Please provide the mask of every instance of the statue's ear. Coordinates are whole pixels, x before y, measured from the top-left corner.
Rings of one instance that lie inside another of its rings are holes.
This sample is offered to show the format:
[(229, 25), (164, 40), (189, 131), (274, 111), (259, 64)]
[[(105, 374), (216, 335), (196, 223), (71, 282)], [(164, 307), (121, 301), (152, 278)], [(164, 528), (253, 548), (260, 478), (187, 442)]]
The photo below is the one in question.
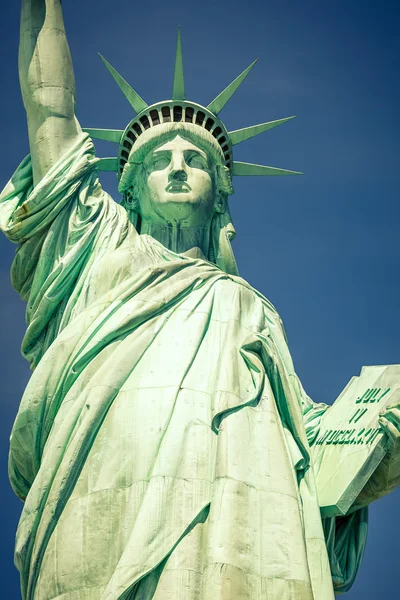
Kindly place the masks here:
[(217, 213), (222, 214), (225, 212), (226, 204), (226, 195), (221, 192), (217, 189), (214, 205), (214, 211)]
[(139, 212), (139, 201), (137, 195), (133, 186), (131, 186), (131, 187), (124, 191), (124, 201), (125, 207), (127, 210), (131, 210), (137, 212)]
[(126, 210), (129, 220), (137, 231), (140, 234), (140, 228), (141, 218), (138, 210), (139, 204), (138, 199), (133, 195), (131, 190), (125, 190), (123, 194), (123, 198), (121, 202), (121, 206)]
[(216, 213), (212, 221), (211, 228), (211, 234), (210, 260), (216, 264), (221, 269), (227, 273), (234, 275), (238, 275), (238, 269), (231, 245), (231, 241), (235, 236), (235, 231), (230, 217), (229, 207), (225, 204), (223, 213)]

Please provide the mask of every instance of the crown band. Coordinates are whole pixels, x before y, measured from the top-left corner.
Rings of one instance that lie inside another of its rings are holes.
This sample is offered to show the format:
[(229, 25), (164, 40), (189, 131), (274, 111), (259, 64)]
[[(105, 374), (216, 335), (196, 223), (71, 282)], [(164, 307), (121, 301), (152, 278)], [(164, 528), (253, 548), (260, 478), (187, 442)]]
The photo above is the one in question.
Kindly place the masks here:
[(148, 129), (164, 123), (173, 122), (183, 122), (195, 124), (210, 132), (216, 139), (221, 148), (224, 158), (226, 166), (231, 170), (232, 162), (232, 146), (230, 141), (228, 132), (223, 123), (212, 113), (207, 108), (192, 102), (185, 101), (181, 102), (171, 101), (159, 102), (148, 107), (134, 118), (128, 125), (122, 135), (119, 146), (118, 165), (119, 174), (121, 175), (133, 146), (140, 135)]

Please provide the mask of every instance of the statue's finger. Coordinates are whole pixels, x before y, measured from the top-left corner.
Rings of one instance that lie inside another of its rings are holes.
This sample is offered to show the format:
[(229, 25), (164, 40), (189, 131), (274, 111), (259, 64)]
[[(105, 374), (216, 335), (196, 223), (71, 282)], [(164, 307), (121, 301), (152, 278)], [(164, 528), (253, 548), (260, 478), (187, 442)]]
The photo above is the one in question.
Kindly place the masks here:
[(396, 408), (397, 409), (391, 409), (385, 412), (383, 416), (388, 420), (399, 428), (400, 428), (400, 410)]
[(395, 403), (397, 404), (391, 404), (386, 406), (386, 410), (395, 409), (400, 409), (400, 403)]
[(389, 414), (393, 414), (400, 415), (400, 410), (397, 406), (395, 407), (387, 407), (382, 411), (380, 412), (380, 416), (386, 416)]
[(392, 443), (396, 442), (397, 440), (400, 436), (398, 429), (388, 420), (384, 417), (383, 416), (379, 418), (379, 423), (386, 434)]

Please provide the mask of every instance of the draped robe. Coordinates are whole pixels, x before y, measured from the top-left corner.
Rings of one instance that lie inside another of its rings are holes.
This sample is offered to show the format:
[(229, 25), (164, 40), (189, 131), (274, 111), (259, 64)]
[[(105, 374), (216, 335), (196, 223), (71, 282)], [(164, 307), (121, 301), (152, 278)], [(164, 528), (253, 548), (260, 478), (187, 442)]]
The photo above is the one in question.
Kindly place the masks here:
[(25, 503), (18, 529), (15, 554), (24, 600), (114, 600), (118, 599), (231, 600), (328, 600), (351, 586), (362, 558), (366, 534), (366, 508), (322, 524), (309, 449), (326, 406), (313, 404), (304, 392), (293, 367), (279, 315), (269, 301), (239, 277), (228, 275), (212, 263), (175, 254), (147, 235), (138, 235), (124, 210), (105, 193), (98, 180), (97, 163), (90, 139), (84, 134), (33, 190), (30, 157), (23, 161), (0, 198), (0, 228), (19, 245), (12, 269), (12, 284), (27, 302), (27, 329), (22, 348), (34, 371), (22, 400), (11, 437), (9, 473), (14, 490)]

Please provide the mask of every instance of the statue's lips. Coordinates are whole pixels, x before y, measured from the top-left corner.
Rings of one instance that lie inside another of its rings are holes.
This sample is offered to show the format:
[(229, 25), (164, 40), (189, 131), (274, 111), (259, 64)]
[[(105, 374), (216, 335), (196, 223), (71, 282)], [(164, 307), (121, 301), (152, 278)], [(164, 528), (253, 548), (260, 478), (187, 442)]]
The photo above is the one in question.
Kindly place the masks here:
[(166, 192), (173, 193), (182, 193), (189, 192), (191, 191), (191, 187), (185, 182), (171, 182), (165, 189)]

